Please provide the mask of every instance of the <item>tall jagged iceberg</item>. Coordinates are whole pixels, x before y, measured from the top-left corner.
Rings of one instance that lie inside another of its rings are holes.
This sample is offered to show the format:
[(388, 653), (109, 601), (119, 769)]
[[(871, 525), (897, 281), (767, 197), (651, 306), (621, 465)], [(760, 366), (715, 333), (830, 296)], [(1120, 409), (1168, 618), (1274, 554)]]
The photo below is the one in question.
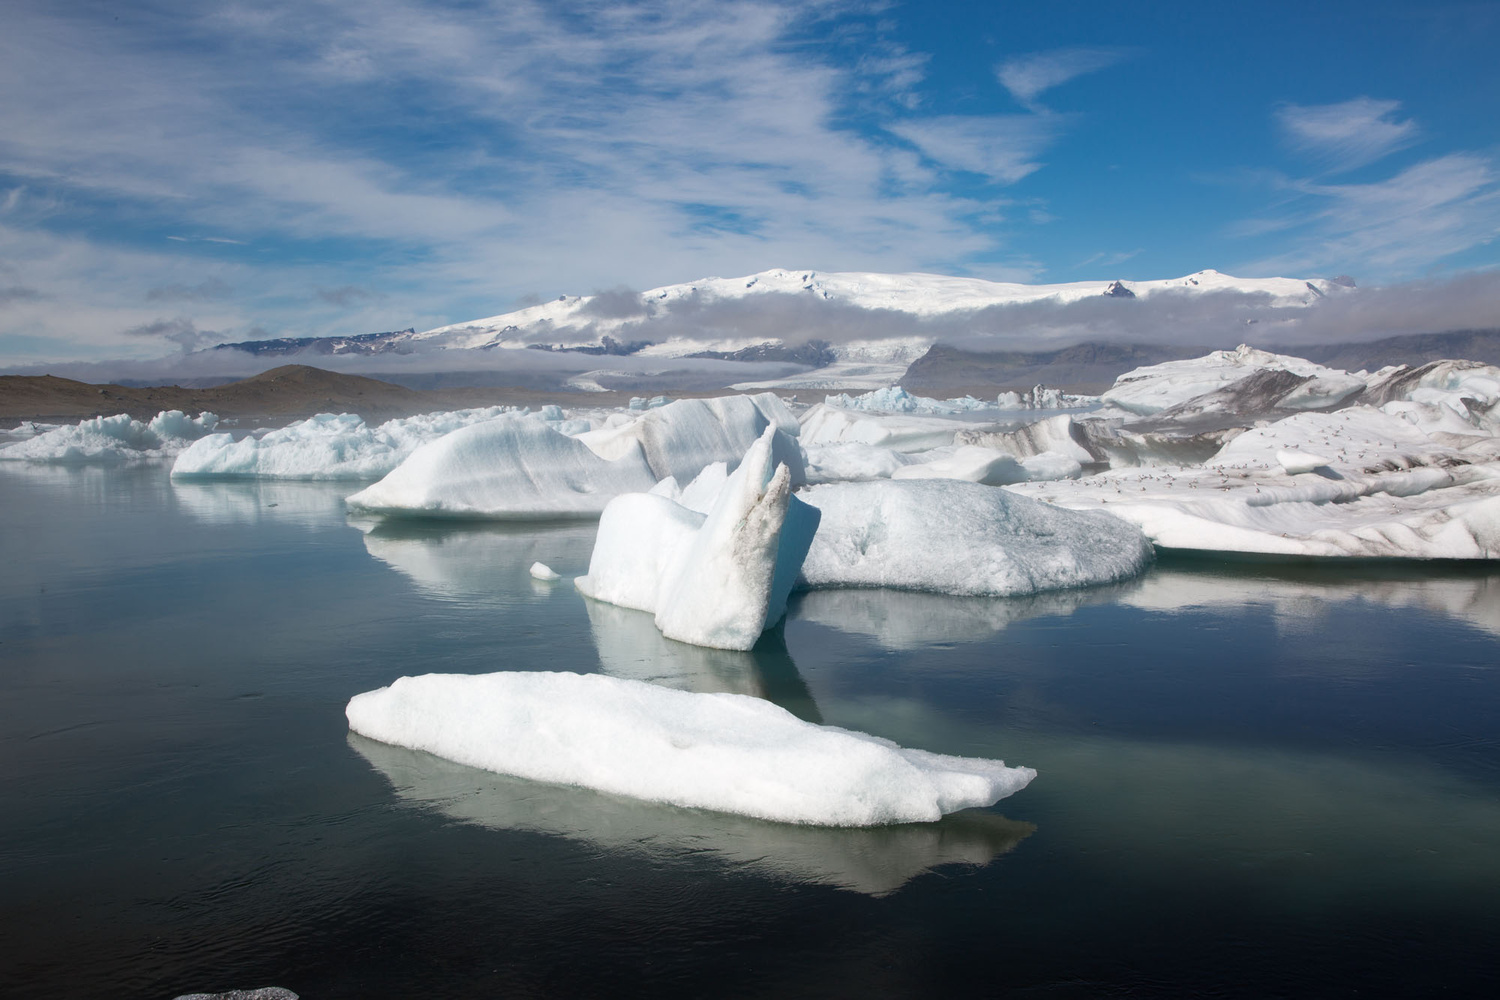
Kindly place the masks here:
[(777, 428), (768, 426), (721, 488), (705, 515), (660, 493), (625, 495), (612, 501), (603, 512), (588, 574), (575, 582), (585, 596), (653, 613), (658, 627), (668, 638), (723, 649), (750, 649), (763, 630), (780, 618), (818, 525), (818, 513), (790, 495), (790, 470), (773, 455)]

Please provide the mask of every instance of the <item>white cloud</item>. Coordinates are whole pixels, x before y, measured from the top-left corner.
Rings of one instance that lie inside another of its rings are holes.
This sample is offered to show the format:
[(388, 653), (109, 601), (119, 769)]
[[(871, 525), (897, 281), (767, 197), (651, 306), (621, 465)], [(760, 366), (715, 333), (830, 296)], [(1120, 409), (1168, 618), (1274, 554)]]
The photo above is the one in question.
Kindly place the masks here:
[(946, 167), (982, 174), (997, 183), (1012, 184), (1040, 168), (1037, 158), (1052, 142), (1062, 123), (1061, 115), (1003, 115), (999, 116), (946, 116), (893, 123), (887, 129), (913, 143), (930, 159)]
[(1361, 98), (1335, 104), (1308, 106), (1289, 104), (1277, 109), (1275, 116), (1291, 146), (1316, 158), (1336, 171), (1350, 170), (1376, 161), (1417, 141), (1420, 132), (1415, 122), (1409, 119), (1397, 121), (1394, 116), (1401, 106), (1398, 101)]
[(1109, 47), (1072, 47), (1031, 54), (1006, 61), (995, 69), (1000, 82), (1020, 104), (1033, 110), (1042, 110), (1036, 99), (1043, 93), (1080, 76), (1107, 68), (1130, 56), (1129, 50)]
[[(1491, 159), (1473, 153), (1456, 153), (1418, 163), (1385, 180), (1362, 184), (1325, 184), (1307, 181), (1287, 182), (1291, 192), (1301, 196), (1289, 204), (1292, 211), (1283, 217), (1288, 230), (1302, 230), (1288, 251), (1244, 266), (1251, 273), (1360, 273), (1372, 270), (1382, 275), (1407, 276), (1420, 274), (1444, 259), (1495, 240), (1500, 231), (1500, 175)], [(1265, 220), (1259, 228), (1270, 228)]]
[[(116, 332), (157, 318), (130, 314), (103, 330), (112, 301), (139, 304), (149, 288), (197, 287), (232, 259), (234, 296), (184, 320), (227, 333), (261, 324), (278, 333), (358, 332), (368, 310), (344, 313), (335, 332), (304, 308), (312, 288), (355, 285), (386, 290), (377, 329), (496, 311), (524, 291), (576, 291), (625, 283), (636, 287), (778, 265), (895, 270), (948, 270), (997, 256), (996, 205), (952, 196), (941, 174), (875, 129), (844, 124), (853, 101), (868, 114), (911, 118), (926, 57), (889, 44), (869, 47), (865, 59), (836, 59), (807, 36), (840, 6), (699, 0), (575, 5), (508, 0), (456, 7), (411, 0), (372, 0), (355, 8), (332, 0), (184, 9), (169, 17), (126, 10), (102, 32), (81, 15), (19, 0), (0, 41), (0, 175), (14, 178), (4, 202), (53, 206), (7, 223), (39, 233), (54, 218), (86, 213), (112, 232), (108, 242), (69, 236), (74, 251), (50, 259), (25, 332), (139, 349)], [(936, 161), (1009, 181), (1035, 169), (1043, 128), (937, 122), (918, 144)], [(273, 290), (302, 260), (318, 268), (280, 296)], [(110, 280), (137, 282), (118, 290), (99, 284), (99, 260), (114, 256)]]

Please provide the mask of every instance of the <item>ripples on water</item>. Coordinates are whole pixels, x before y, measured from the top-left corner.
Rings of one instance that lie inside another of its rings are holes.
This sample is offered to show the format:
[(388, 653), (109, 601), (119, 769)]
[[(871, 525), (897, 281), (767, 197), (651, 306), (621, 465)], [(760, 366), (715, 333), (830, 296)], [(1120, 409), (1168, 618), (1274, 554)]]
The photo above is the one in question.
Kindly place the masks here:
[[(1481, 567), (1338, 567), (1172, 562), (1127, 585), (1005, 602), (867, 590), (802, 594), (784, 623), (747, 654), (700, 649), (662, 639), (647, 615), (585, 601), (568, 582), (587, 567), (593, 525), (526, 527), (350, 522), (337, 484), (170, 483), (162, 469), (0, 469), (5, 573), (0, 574), (0, 935), (0, 990), (9, 995), (157, 995), (279, 983), (310, 997), (964, 994), (1024, 986), (1042, 994), (1406, 995), (1479, 992), (1496, 980), (1493, 901), (1500, 886), (1500, 573)], [(1041, 776), (1017, 797), (934, 824), (865, 831), (790, 827), (520, 782), (348, 735), (341, 710), (349, 697), (405, 674), (502, 669), (602, 671), (693, 691), (730, 691), (770, 698), (801, 716), (945, 753), (992, 756), (1036, 767)], [(526, 573), (540, 559), (566, 578), (546, 585)]]

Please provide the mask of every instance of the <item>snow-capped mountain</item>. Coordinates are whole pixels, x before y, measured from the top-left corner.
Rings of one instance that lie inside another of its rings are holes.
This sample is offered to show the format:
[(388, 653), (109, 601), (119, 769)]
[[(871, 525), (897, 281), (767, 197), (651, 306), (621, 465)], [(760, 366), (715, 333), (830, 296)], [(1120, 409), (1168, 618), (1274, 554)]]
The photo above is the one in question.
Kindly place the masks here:
[[(600, 353), (679, 357), (705, 352), (730, 353), (766, 344), (768, 338), (756, 333), (740, 336), (721, 328), (701, 337), (684, 336), (678, 329), (660, 331), (667, 336), (653, 337), (653, 325), (669, 316), (738, 301), (750, 306), (760, 296), (810, 294), (821, 300), (867, 310), (884, 310), (924, 319), (976, 312), (990, 307), (1050, 300), (1063, 304), (1097, 296), (1138, 299), (1169, 293), (1183, 294), (1225, 292), (1265, 295), (1270, 306), (1299, 307), (1346, 288), (1349, 279), (1239, 278), (1209, 269), (1179, 278), (1141, 281), (1094, 281), (1033, 285), (919, 273), (822, 272), (775, 269), (744, 277), (704, 279), (652, 289), (635, 296), (615, 291), (593, 296), (568, 296), (500, 315), (436, 328), (409, 335), (409, 340), (452, 348), (481, 349), (547, 346), (557, 349), (598, 348)], [(923, 352), (929, 344), (854, 341), (833, 346), (840, 360), (893, 360)]]
[[(649, 366), (689, 358), (782, 365), (775, 386), (886, 386), (941, 338), (996, 335), (998, 345), (1036, 328), (1072, 323), (1068, 339), (1111, 339), (1099, 324), (1133, 322), (1157, 333), (1161, 328), (1139, 305), (1179, 297), (1220, 296), (1233, 325), (1293, 316), (1322, 298), (1347, 292), (1351, 279), (1239, 278), (1209, 269), (1179, 278), (1142, 281), (1106, 280), (1034, 285), (920, 273), (895, 274), (774, 269), (743, 277), (704, 279), (637, 292), (620, 290), (560, 298), (503, 314), (427, 330), (219, 345), (215, 350), (234, 350), (257, 355), (369, 356), (485, 351), (487, 366), (515, 367), (496, 353), (519, 349), (601, 357), (581, 368), (615, 369), (623, 356)], [(452, 359), (457, 367), (472, 368), (476, 354)], [(782, 377), (793, 371), (809, 372), (793, 385)], [(1088, 299), (1100, 302), (1101, 309), (1087, 308)], [(567, 367), (559, 356), (551, 368)], [(1003, 312), (1015, 306), (1027, 314)]]

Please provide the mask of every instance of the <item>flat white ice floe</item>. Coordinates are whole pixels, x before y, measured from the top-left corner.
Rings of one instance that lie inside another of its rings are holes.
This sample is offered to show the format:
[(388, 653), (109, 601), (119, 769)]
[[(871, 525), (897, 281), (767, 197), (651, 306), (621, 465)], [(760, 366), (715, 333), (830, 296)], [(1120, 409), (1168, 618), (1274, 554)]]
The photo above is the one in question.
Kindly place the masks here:
[(189, 419), (181, 410), (162, 411), (148, 422), (136, 420), (125, 414), (87, 419), (76, 424), (54, 427), (0, 448), (0, 460), (65, 464), (154, 461), (172, 457), (215, 428), (218, 422), (218, 416), (206, 412)]
[(354, 696), (345, 710), (351, 730), (371, 739), (424, 751), (466, 765), (537, 781), (576, 786), (651, 801), (788, 823), (851, 827), (935, 821), (948, 812), (989, 805), (1027, 786), (1037, 772), (994, 760), (948, 756), (903, 747), (873, 736), (805, 722), (770, 702), (742, 695), (690, 693), (597, 674), (502, 672), (482, 675), (430, 675), (400, 678), (388, 687)]
[[(604, 510), (588, 573), (574, 582), (585, 596), (655, 614), (657, 627), (669, 638), (724, 649), (750, 649), (765, 628), (779, 620), (818, 523), (816, 512), (791, 496), (789, 469), (774, 459), (775, 427), (768, 426), (727, 480), (720, 465), (711, 466), (704, 475), (719, 488), (704, 514), (659, 492), (619, 496)], [(681, 498), (701, 503), (708, 498), (695, 482), (681, 492)]]
[(357, 414), (320, 414), (257, 437), (219, 434), (203, 438), (179, 455), (171, 474), (176, 477), (235, 477), (299, 479), (371, 479), (386, 475), (421, 445), (463, 427), (494, 419), (514, 408), (494, 407), (432, 413), (390, 420), (372, 428)]
[(612, 461), (601, 457), (576, 438), (568, 437), (533, 417), (511, 414), (459, 429), (422, 445), (380, 481), (347, 498), (351, 509), (383, 514), (528, 519), (596, 517), (610, 500), (624, 493), (650, 490), (657, 481), (638, 446)]
[(1135, 525), (1106, 514), (1079, 517), (1080, 512), (1026, 500), (1004, 489), (951, 480), (903, 480), (819, 485), (798, 495), (823, 515), (803, 566), (801, 584), (810, 587), (885, 587), (972, 596), (1018, 596), (1059, 589), (1119, 581), (1140, 573), (1151, 560), (1151, 547)]

